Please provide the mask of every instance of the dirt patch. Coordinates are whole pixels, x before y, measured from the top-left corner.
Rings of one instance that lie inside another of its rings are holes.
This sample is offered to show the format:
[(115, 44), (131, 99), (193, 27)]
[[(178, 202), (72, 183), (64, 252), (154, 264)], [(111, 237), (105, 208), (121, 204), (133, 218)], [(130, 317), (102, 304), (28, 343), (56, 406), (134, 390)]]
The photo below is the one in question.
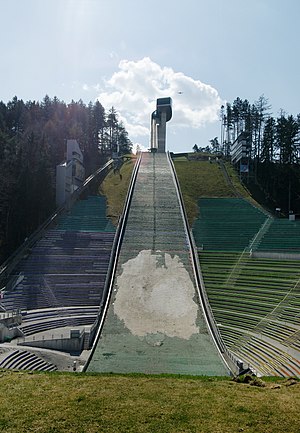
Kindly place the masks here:
[(194, 334), (199, 332), (196, 322), (198, 307), (193, 299), (195, 292), (193, 283), (186, 269), (178, 256), (171, 257), (168, 253), (159, 252), (152, 254), (150, 250), (143, 250), (134, 258), (122, 265), (123, 271), (117, 280), (118, 289), (114, 305), (114, 313), (124, 322), (126, 327), (135, 335), (142, 336), (149, 334), (162, 334), (172, 337), (188, 339)]

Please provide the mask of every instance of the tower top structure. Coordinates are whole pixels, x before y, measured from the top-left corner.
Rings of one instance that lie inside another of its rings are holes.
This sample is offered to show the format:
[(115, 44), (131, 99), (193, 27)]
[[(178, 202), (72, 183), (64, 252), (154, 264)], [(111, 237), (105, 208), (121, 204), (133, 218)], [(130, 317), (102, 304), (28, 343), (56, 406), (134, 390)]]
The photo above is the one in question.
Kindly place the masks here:
[(156, 110), (152, 113), (151, 118), (151, 152), (157, 152), (164, 153), (166, 148), (166, 122), (172, 118), (172, 97), (165, 97), (163, 98), (158, 98), (156, 104)]

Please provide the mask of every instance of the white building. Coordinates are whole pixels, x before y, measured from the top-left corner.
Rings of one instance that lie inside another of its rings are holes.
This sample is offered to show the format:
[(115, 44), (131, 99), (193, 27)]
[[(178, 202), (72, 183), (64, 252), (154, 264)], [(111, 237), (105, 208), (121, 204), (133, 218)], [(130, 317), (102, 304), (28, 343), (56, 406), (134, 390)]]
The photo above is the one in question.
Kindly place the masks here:
[(85, 171), (83, 163), (83, 155), (76, 140), (67, 140), (67, 149), (66, 160), (56, 167), (56, 205), (59, 207), (63, 205), (71, 196), (76, 189), (80, 187), (83, 183), (85, 178)]

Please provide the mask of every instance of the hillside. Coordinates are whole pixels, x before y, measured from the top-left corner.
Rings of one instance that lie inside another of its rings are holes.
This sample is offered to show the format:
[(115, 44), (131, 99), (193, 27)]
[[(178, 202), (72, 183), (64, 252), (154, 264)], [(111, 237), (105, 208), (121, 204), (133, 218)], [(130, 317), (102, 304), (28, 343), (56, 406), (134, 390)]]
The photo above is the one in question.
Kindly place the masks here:
[[(251, 201), (253, 200), (250, 194), (241, 184), (236, 173), (229, 163), (222, 164), (222, 162), (214, 160), (188, 160), (184, 157), (179, 159), (174, 159), (174, 164), (179, 181), (190, 226), (197, 217), (199, 211), (197, 203), (200, 197), (222, 198), (228, 198), (238, 196), (244, 197)], [(225, 176), (227, 171), (228, 178)]]
[(121, 168), (119, 173), (112, 171), (109, 173), (101, 184), (99, 190), (100, 194), (106, 196), (108, 204), (107, 215), (112, 221), (114, 225), (117, 225), (119, 217), (121, 216), (127, 192), (131, 178), (131, 174), (135, 163), (135, 158), (133, 158), (123, 164)]
[[(199, 211), (197, 201), (202, 197), (221, 197), (226, 198), (238, 196), (243, 197), (259, 206), (255, 201), (248, 190), (241, 184), (237, 174), (229, 162), (224, 163), (225, 170), (221, 168), (223, 166), (215, 161), (188, 160), (185, 158), (175, 158), (174, 163), (179, 181), (189, 221), (191, 225), (197, 216)], [(131, 160), (124, 163), (120, 171), (121, 176), (117, 173), (111, 171), (102, 183), (99, 192), (107, 197), (108, 205), (107, 215), (111, 218), (115, 226), (122, 211), (133, 168), (135, 161), (135, 157)], [(223, 171), (227, 172), (230, 181), (227, 181)]]

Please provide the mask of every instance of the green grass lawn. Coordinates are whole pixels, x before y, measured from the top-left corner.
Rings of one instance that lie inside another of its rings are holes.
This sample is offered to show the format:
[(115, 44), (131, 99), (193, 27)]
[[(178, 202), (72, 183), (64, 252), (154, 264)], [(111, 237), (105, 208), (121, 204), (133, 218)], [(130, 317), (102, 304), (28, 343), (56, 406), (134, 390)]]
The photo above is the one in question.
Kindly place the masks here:
[[(204, 161), (189, 161), (184, 157), (173, 160), (180, 184), (187, 213), (190, 225), (199, 213), (197, 202), (200, 197), (234, 197), (235, 195), (233, 190), (227, 183), (218, 164), (214, 162)], [(122, 178), (121, 180), (119, 174), (114, 174), (112, 170), (101, 184), (100, 192), (107, 197), (108, 203), (108, 214), (115, 226), (122, 212), (135, 160), (134, 155), (132, 160), (124, 163), (120, 171)], [(230, 164), (226, 163), (227, 170), (236, 189), (245, 197), (251, 200), (251, 197), (247, 190), (241, 185), (237, 174)]]
[(225, 166), (228, 174), (236, 190), (240, 195), (256, 205), (260, 206), (251, 195), (251, 194), (244, 184), (242, 184), (239, 178), (239, 175), (230, 162), (225, 162)]
[(215, 162), (203, 161), (196, 161), (180, 160), (176, 158), (174, 161), (176, 171), (179, 181), (190, 226), (197, 217), (199, 212), (197, 203), (198, 203), (199, 198), (226, 198), (235, 197), (235, 190), (243, 197), (253, 202), (258, 205), (251, 196), (248, 190), (241, 184), (237, 173), (230, 163), (226, 162), (225, 165), (234, 188), (231, 187), (226, 180), (219, 165)]
[(179, 181), (189, 221), (190, 225), (198, 215), (198, 208), (197, 203), (199, 198), (204, 197), (234, 197), (234, 193), (227, 183), (218, 164), (216, 163), (211, 163), (207, 161), (178, 161), (175, 159), (174, 164)]
[(296, 433), (300, 431), (300, 382), (288, 386), (292, 381), (268, 379), (265, 387), (257, 387), (242, 383), (237, 383), (229, 379), (140, 376), (46, 373), (35, 374), (1, 371), (0, 422), (0, 431), (11, 433), (37, 432), (42, 433), (63, 433), (67, 432), (78, 433), (124, 432), (141, 433), (147, 432), (160, 433), (202, 432), (211, 433), (231, 433), (236, 432), (259, 433)]
[(100, 186), (100, 193), (106, 196), (108, 205), (107, 216), (110, 217), (114, 225), (117, 225), (118, 220), (122, 212), (130, 181), (132, 172), (134, 165), (136, 159), (134, 155), (133, 155), (131, 160), (124, 163), (121, 168), (119, 173), (114, 174), (113, 170), (108, 174)]

